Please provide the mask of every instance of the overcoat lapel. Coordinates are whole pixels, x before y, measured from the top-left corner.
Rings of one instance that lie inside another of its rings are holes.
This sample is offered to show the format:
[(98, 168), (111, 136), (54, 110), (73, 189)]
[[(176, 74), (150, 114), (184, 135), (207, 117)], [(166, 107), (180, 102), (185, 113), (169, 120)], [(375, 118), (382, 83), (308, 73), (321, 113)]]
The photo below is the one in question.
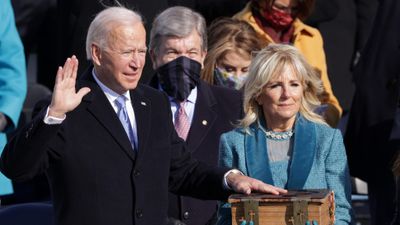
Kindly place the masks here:
[(250, 126), (251, 134), (245, 133), (245, 150), (246, 166), (250, 177), (258, 179), (264, 182), (269, 184), (274, 185), (267, 152), (266, 138), (258, 123), (254, 123)]
[(133, 160), (135, 160), (135, 154), (132, 148), (128, 137), (120, 121), (105, 95), (97, 84), (94, 80), (91, 73), (91, 68), (82, 76), (82, 86), (90, 87), (91, 91), (83, 98), (83, 102), (87, 102), (87, 109), (97, 120), (109, 133), (116, 141), (120, 145), (122, 150)]
[[(311, 169), (316, 151), (316, 132), (314, 124), (306, 120), (301, 116), (299, 115), (295, 125), (294, 140), (293, 152), (290, 163), (287, 189), (303, 189)], [(265, 135), (261, 129), (259, 123), (254, 123), (250, 126), (251, 134), (245, 134), (245, 150), (246, 166), (250, 177), (251, 177), (261, 180), (266, 183), (274, 185), (267, 152), (268, 152)], [(264, 121), (260, 120), (261, 125), (265, 125)]]
[(313, 164), (314, 158), (316, 151), (316, 129), (314, 124), (308, 121), (299, 115), (295, 125), (294, 142), (292, 158), (289, 171), (288, 183), (287, 188), (290, 189), (302, 189), (307, 179)]
[(200, 144), (201, 144), (217, 118), (217, 114), (213, 109), (213, 107), (216, 103), (212, 93), (208, 87), (200, 83), (198, 86), (198, 93), (195, 106), (193, 120), (189, 132), (187, 141), (188, 149), (192, 150), (193, 152), (197, 150)]
[(144, 97), (141, 89), (139, 84), (135, 90), (131, 91), (131, 96), (133, 107), (135, 114), (136, 123), (137, 127), (137, 150), (138, 148), (137, 154), (137, 158), (135, 167), (139, 167), (142, 158), (143, 158), (146, 152), (146, 148), (150, 133), (151, 122), (150, 118), (151, 110), (151, 104), (150, 100)]

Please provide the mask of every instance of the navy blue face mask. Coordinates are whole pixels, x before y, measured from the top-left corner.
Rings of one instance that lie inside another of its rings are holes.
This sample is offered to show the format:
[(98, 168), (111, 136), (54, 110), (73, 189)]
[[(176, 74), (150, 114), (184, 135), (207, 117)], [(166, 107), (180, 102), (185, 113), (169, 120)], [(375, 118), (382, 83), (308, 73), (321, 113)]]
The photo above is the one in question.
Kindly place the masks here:
[(198, 62), (184, 56), (181, 56), (163, 65), (156, 70), (159, 81), (162, 88), (168, 95), (168, 96), (172, 97), (178, 101), (182, 102), (189, 96), (192, 89), (197, 86), (200, 81), (201, 64)]

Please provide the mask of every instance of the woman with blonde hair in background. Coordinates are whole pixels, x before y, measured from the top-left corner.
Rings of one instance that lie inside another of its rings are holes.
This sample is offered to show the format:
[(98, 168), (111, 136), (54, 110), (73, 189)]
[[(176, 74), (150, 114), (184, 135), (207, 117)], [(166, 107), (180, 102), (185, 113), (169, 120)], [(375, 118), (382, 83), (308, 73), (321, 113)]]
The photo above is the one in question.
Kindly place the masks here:
[(261, 44), (254, 29), (250, 25), (245, 22), (230, 18), (224, 17), (213, 22), (208, 29), (208, 52), (204, 64), (204, 68), (201, 75), (201, 78), (208, 83), (225, 87), (239, 89), (247, 76), (248, 70), (252, 57), (252, 53), (261, 49)]

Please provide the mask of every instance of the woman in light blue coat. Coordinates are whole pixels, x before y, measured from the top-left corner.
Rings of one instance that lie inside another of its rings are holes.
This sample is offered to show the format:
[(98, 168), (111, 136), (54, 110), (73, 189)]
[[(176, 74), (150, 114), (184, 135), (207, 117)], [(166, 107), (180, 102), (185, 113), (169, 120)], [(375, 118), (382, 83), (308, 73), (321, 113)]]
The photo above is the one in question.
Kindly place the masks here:
[[(219, 162), (221, 166), (237, 168), (248, 176), (259, 179), (269, 184), (287, 189), (331, 189), (335, 192), (336, 212), (336, 225), (351, 224), (351, 188), (346, 155), (341, 134), (339, 130), (329, 127), (320, 115), (313, 112), (319, 105), (318, 94), (322, 92), (321, 82), (314, 70), (305, 60), (296, 48), (288, 45), (271, 44), (256, 55), (250, 66), (249, 75), (244, 85), (244, 104), (245, 116), (240, 122), (237, 129), (221, 135)], [(230, 204), (221, 202), (218, 214), (218, 224), (231, 224)]]

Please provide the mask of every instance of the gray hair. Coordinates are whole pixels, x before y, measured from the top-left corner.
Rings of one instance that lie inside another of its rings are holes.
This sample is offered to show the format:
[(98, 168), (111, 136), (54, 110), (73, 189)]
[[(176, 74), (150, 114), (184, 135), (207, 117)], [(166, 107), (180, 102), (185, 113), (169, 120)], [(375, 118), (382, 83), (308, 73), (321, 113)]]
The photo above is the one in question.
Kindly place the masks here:
[(188, 8), (180, 6), (174, 6), (176, 7), (171, 7), (165, 10), (156, 17), (153, 22), (152, 27), (150, 34), (149, 49), (154, 52), (157, 52), (160, 45), (160, 39), (163, 37), (174, 37), (183, 38), (187, 36), (195, 29), (199, 34), (202, 40), (201, 47), (203, 51), (207, 51), (207, 43), (206, 24), (205, 20), (202, 15)]
[(110, 7), (105, 9), (96, 15), (96, 16), (89, 26), (88, 32), (86, 40), (86, 54), (88, 60), (92, 60), (91, 53), (91, 44), (95, 43), (102, 48), (107, 48), (109, 44), (109, 36), (115, 28), (115, 27), (119, 25), (128, 26), (134, 23), (143, 23), (142, 17), (139, 13), (121, 6), (116, 7)]
[(252, 61), (249, 68), (249, 75), (246, 80), (243, 87), (244, 93), (244, 109), (245, 115), (243, 119), (239, 122), (239, 126), (246, 129), (260, 117), (262, 108), (258, 104), (256, 100), (263, 92), (264, 88), (271, 79), (279, 75), (286, 67), (291, 67), (296, 74), (303, 87), (303, 96), (301, 102), (299, 113), (307, 119), (314, 122), (326, 124), (321, 116), (312, 111), (321, 104), (317, 96), (323, 91), (322, 83), (315, 69), (309, 65), (303, 55), (295, 47), (285, 44), (271, 44), (259, 51)]

